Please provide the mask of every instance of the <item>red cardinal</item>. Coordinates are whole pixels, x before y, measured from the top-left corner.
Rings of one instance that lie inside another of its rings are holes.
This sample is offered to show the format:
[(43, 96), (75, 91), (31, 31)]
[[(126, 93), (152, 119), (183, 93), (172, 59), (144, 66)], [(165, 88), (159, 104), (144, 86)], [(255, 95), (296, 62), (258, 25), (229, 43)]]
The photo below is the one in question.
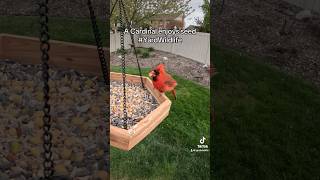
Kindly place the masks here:
[(153, 82), (154, 88), (158, 89), (161, 93), (166, 92), (172, 92), (173, 95), (176, 100), (176, 92), (175, 87), (177, 86), (177, 82), (167, 73), (166, 73), (164, 64), (159, 64), (159, 65), (150, 72), (149, 71), (149, 76), (152, 80)]

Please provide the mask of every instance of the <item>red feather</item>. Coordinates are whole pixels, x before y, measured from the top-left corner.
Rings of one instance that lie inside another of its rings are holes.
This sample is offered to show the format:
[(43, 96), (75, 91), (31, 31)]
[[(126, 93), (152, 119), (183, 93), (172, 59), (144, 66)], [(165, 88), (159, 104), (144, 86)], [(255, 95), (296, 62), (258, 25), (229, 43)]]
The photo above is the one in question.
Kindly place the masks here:
[(154, 88), (158, 89), (161, 93), (166, 92), (172, 92), (172, 93), (176, 100), (176, 93), (175, 89), (177, 85), (177, 83), (172, 77), (172, 76), (165, 71), (165, 67), (163, 64), (159, 64), (156, 68), (152, 70), (149, 74), (153, 81)]

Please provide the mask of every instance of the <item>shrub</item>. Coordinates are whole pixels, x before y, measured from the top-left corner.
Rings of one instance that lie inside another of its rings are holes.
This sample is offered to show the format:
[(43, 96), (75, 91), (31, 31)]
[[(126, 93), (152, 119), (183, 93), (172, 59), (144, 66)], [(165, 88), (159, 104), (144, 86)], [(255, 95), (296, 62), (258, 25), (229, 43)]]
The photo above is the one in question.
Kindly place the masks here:
[(142, 49), (140, 48), (136, 48), (136, 54), (142, 54)]
[(148, 50), (149, 52), (153, 52), (155, 49), (153, 47), (149, 47)]
[(147, 51), (146, 51), (142, 53), (142, 58), (146, 58), (150, 57), (150, 53)]
[(116, 53), (119, 54), (127, 54), (127, 51), (125, 50), (123, 50), (119, 48), (120, 49), (117, 49)]

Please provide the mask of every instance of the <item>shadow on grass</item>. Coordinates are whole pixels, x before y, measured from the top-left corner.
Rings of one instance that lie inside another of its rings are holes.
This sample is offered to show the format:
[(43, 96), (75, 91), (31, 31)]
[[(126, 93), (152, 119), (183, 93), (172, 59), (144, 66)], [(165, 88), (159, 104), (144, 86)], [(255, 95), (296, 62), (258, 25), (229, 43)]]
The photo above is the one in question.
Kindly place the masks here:
[[(49, 32), (51, 39), (72, 42), (86, 44), (95, 45), (94, 36), (89, 18), (67, 18), (53, 17), (49, 17)], [(0, 16), (0, 33), (6, 33), (18, 35), (28, 36), (35, 37), (39, 37), (40, 28), (39, 21), (39, 17), (27, 16)], [(107, 37), (107, 23), (99, 21), (98, 23), (100, 30), (101, 35), (104, 45), (109, 41), (109, 33)]]
[(214, 179), (308, 179), (312, 179), (320, 176), (318, 169), (320, 165), (320, 139), (318, 138), (320, 134), (320, 95), (319, 90), (299, 78), (289, 76), (240, 53), (217, 47), (212, 47), (212, 53), (214, 64), (217, 69), (218, 73), (212, 80), (213, 84), (212, 90), (214, 98), (215, 114), (215, 119), (212, 142), (214, 148), (212, 152), (213, 160), (213, 171)]

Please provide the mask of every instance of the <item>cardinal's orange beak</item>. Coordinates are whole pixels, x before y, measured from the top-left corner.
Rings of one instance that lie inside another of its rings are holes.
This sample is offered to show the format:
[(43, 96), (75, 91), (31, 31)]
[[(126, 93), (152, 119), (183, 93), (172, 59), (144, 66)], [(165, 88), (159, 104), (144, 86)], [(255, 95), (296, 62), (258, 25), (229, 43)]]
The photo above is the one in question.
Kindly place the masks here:
[(149, 74), (150, 79), (151, 78), (155, 77), (155, 75), (154, 71), (150, 71)]

